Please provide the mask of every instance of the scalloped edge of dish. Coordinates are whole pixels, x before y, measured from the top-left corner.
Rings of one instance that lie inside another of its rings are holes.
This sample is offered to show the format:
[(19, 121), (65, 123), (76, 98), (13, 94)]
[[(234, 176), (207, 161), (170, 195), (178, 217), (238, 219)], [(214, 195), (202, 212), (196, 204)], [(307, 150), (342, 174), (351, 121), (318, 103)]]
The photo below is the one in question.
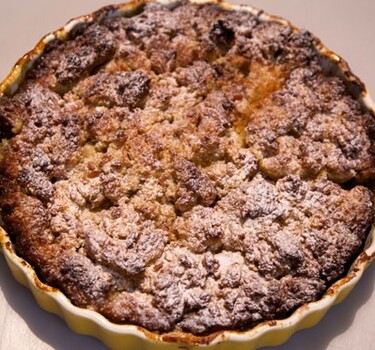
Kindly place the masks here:
[[(162, 334), (153, 333), (139, 326), (116, 324), (110, 321), (100, 314), (92, 310), (76, 307), (71, 302), (62, 292), (43, 283), (29, 264), (17, 255), (8, 234), (0, 226), (0, 245), (8, 265), (16, 280), (30, 289), (39, 305), (45, 310), (59, 315), (73, 331), (82, 334), (90, 335), (99, 339), (109, 347), (113, 349), (135, 348), (150, 349), (189, 349), (201, 346), (208, 349), (219, 348), (225, 350), (246, 350), (256, 349), (263, 346), (273, 346), (282, 344), (286, 341), (298, 330), (311, 327), (318, 323), (330, 308), (344, 299), (355, 286), (368, 266), (375, 258), (375, 226), (373, 226), (369, 234), (363, 250), (353, 263), (346, 276), (339, 280), (328, 289), (320, 300), (303, 305), (287, 318), (279, 320), (266, 321), (246, 331), (221, 331), (205, 336), (195, 336), (189, 333), (177, 332)], [(95, 21), (119, 13), (123, 15), (130, 14), (148, 2), (159, 2), (163, 4), (171, 4), (180, 2), (175, 0), (136, 0), (123, 4), (106, 6), (93, 13), (70, 20), (64, 27), (43, 37), (33, 50), (23, 56), (16, 64), (8, 76), (0, 85), (0, 95), (10, 95), (16, 92), (25, 77), (27, 72), (43, 52), (47, 44), (56, 38), (66, 40), (70, 31), (78, 25)], [(351, 71), (346, 61), (326, 47), (318, 38), (314, 37), (316, 47), (321, 56), (323, 64), (337, 75), (343, 77), (349, 88), (358, 101), (375, 114), (375, 105), (371, 99), (365, 85)], [(227, 10), (244, 11), (250, 12), (263, 21), (274, 21), (298, 31), (299, 29), (286, 20), (268, 14), (248, 5), (235, 5), (217, 0), (189, 0), (196, 4), (212, 4)]]

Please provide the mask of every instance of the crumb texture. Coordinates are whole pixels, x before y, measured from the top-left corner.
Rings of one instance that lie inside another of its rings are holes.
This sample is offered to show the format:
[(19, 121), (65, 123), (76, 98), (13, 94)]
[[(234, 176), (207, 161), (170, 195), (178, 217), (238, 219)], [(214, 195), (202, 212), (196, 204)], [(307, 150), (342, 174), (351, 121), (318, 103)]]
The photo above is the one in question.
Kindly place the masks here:
[(114, 322), (139, 325), (156, 332), (182, 331), (200, 335), (225, 329), (245, 330), (261, 322), (285, 317), (302, 305), (319, 299), (329, 286), (344, 274), (361, 249), (374, 219), (373, 193), (369, 189), (375, 178), (375, 119), (348, 92), (343, 80), (325, 72), (310, 33), (291, 29), (275, 22), (264, 22), (249, 12), (224, 10), (212, 5), (198, 5), (182, 2), (172, 7), (151, 3), (129, 16), (113, 16), (75, 28), (66, 41), (56, 40), (50, 43), (15, 96), (0, 96), (0, 205), (2, 218), (19, 254), (32, 264), (43, 281), (61, 289), (76, 305), (96, 310)]

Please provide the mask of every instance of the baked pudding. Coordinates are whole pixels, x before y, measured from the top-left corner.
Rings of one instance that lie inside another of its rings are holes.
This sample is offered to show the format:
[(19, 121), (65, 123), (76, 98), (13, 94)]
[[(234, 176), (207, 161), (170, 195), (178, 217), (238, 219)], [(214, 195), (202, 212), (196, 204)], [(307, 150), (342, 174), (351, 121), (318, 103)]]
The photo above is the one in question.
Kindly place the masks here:
[(139, 325), (154, 333), (181, 332), (204, 335), (223, 330), (246, 330), (264, 321), (285, 318), (300, 306), (318, 300), (332, 284), (345, 274), (362, 249), (373, 222), (374, 120), (372, 112), (357, 101), (345, 79), (325, 69), (314, 38), (310, 33), (296, 30), (275, 21), (263, 21), (252, 13), (206, 4), (201, 5), (182, 2), (169, 5), (150, 3), (122, 16), (107, 8), (97, 13), (96, 19), (72, 28), (66, 39), (58, 38), (49, 42), (16, 92), (2, 95), (0, 102), (1, 152), (0, 205), (5, 228), (9, 233), (17, 253), (33, 267), (42, 281), (61, 290), (75, 305), (97, 311), (114, 323)]

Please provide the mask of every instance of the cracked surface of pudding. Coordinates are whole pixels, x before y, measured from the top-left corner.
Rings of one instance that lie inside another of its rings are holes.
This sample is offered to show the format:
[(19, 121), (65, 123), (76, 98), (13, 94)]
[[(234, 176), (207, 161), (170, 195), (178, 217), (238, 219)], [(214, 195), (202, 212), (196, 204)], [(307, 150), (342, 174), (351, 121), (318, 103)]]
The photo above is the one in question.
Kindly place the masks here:
[(198, 5), (182, 2), (169, 7), (152, 2), (130, 16), (114, 16), (73, 29), (67, 41), (51, 41), (14, 96), (0, 96), (0, 208), (5, 227), (12, 237), (17, 253), (33, 266), (43, 281), (62, 290), (76, 305), (98, 311), (113, 322), (139, 325), (155, 332), (181, 331), (201, 335), (220, 330), (244, 330), (264, 321), (284, 318), (300, 306), (319, 299), (331, 284), (342, 276), (361, 249), (374, 219), (373, 193), (369, 188), (375, 177), (375, 118), (348, 93), (343, 80), (325, 73), (311, 33), (297, 31), (275, 22), (264, 22), (248, 12), (224, 10), (212, 5)]

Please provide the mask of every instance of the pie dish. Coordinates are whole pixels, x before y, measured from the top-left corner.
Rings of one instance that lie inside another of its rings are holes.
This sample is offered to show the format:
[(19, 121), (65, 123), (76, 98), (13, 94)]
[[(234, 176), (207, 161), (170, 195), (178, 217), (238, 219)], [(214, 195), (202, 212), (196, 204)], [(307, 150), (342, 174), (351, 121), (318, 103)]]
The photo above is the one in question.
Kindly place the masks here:
[[(220, 227), (221, 224), (219, 219), (232, 210), (233, 210), (233, 207), (242, 209), (240, 210), (247, 212), (244, 214), (239, 214), (246, 218), (246, 220), (250, 220), (254, 221), (260, 217), (269, 216), (270, 212), (277, 212), (280, 208), (270, 208), (262, 206), (262, 204), (265, 196), (261, 194), (257, 196), (256, 188), (260, 187), (261, 189), (267, 188), (267, 192), (271, 192), (270, 196), (272, 197), (272, 193), (276, 191), (276, 196), (282, 199), (283, 203), (289, 206), (291, 200), (287, 197), (288, 191), (284, 189), (290, 186), (295, 186), (292, 188), (297, 189), (301, 187), (301, 185), (296, 184), (296, 180), (295, 177), (292, 179), (286, 175), (294, 175), (301, 178), (306, 182), (306, 174), (303, 173), (308, 169), (308, 174), (311, 174), (313, 167), (307, 167), (303, 164), (297, 164), (291, 168), (286, 168), (287, 174), (283, 173), (285, 170), (285, 166), (290, 165), (281, 163), (281, 166), (277, 164), (278, 161), (280, 164), (280, 159), (277, 159), (276, 166), (274, 161), (273, 163), (266, 160), (273, 157), (265, 157), (259, 163), (262, 168), (261, 175), (257, 169), (257, 162), (253, 159), (254, 154), (246, 154), (246, 151), (244, 149), (244, 157), (246, 160), (245, 164), (249, 167), (245, 169), (242, 167), (234, 172), (248, 179), (249, 179), (250, 187), (246, 187), (244, 190), (251, 192), (251, 197), (257, 199), (254, 201), (246, 202), (246, 206), (239, 204), (233, 205), (227, 202), (223, 201), (222, 197), (223, 198), (227, 196), (229, 202), (237, 199), (241, 199), (242, 195), (241, 192), (235, 191), (231, 197), (228, 193), (232, 190), (231, 183), (229, 185), (229, 191), (225, 184), (219, 187), (211, 186), (209, 180), (207, 180), (207, 177), (212, 181), (215, 175), (215, 169), (208, 169), (206, 174), (202, 175), (194, 168), (192, 168), (191, 164), (187, 162), (185, 158), (181, 159), (173, 159), (173, 163), (177, 166), (174, 170), (177, 174), (177, 180), (182, 184), (179, 189), (180, 192), (177, 197), (174, 203), (181, 214), (180, 216), (185, 219), (189, 219), (189, 214), (185, 214), (192, 211), (194, 215), (199, 219), (197, 220), (189, 220), (193, 222), (188, 221), (183, 219), (179, 230), (180, 236), (181, 234), (180, 240), (188, 242), (186, 244), (190, 251), (199, 254), (203, 253), (202, 249), (205, 249), (200, 246), (205, 239), (208, 240), (207, 236), (199, 236), (195, 237), (194, 234), (200, 234), (204, 231), (208, 231), (204, 228), (196, 226), (202, 222), (205, 223), (206, 221), (205, 217), (205, 213), (209, 212), (208, 216), (216, 220), (212, 225)], [(303, 188), (302, 190), (308, 193), (310, 197), (314, 197), (313, 193), (318, 192), (322, 194), (324, 198), (326, 194), (329, 198), (326, 200), (334, 205), (339, 207), (342, 201), (341, 198), (339, 202), (333, 200), (330, 196), (333, 191), (334, 195), (340, 197), (344, 196), (345, 197), (343, 193), (352, 193), (353, 189), (355, 189), (356, 193), (358, 192), (359, 202), (365, 204), (362, 208), (362, 206), (357, 207), (355, 204), (356, 196), (348, 198), (348, 202), (355, 203), (353, 207), (349, 208), (348, 215), (351, 221), (352, 220), (351, 213), (357, 214), (356, 211), (360, 209), (361, 214), (363, 214), (362, 221), (366, 227), (359, 229), (360, 234), (364, 234), (364, 231), (368, 230), (372, 219), (369, 211), (367, 220), (366, 217), (367, 209), (371, 200), (368, 194), (370, 192), (363, 190), (357, 190), (360, 188), (352, 185), (354, 184), (349, 182), (354, 176), (357, 177), (357, 181), (363, 181), (362, 178), (367, 179), (369, 175), (367, 174), (371, 171), (373, 164), (370, 159), (370, 166), (366, 166), (366, 153), (362, 160), (364, 161), (355, 168), (353, 164), (349, 169), (349, 171), (346, 169), (343, 170), (334, 166), (338, 164), (333, 163), (327, 164), (330, 165), (330, 170), (328, 173), (330, 177), (329, 181), (334, 182), (340, 183), (345, 183), (344, 187), (338, 186), (333, 186), (334, 189), (328, 190), (328, 194), (321, 192), (315, 188), (322, 188), (322, 185), (326, 190), (327, 186), (326, 184), (323, 186), (320, 181), (312, 183), (313, 182), (308, 182), (307, 187)], [(216, 94), (207, 96), (205, 100), (206, 105), (199, 105), (200, 109), (196, 109), (193, 114), (190, 118), (192, 118), (200, 113), (200, 121), (197, 122), (204, 130), (205, 124), (212, 129), (205, 130), (221, 133), (222, 131), (216, 129), (217, 123), (212, 126), (212, 122), (216, 122), (218, 121), (223, 124), (218, 125), (224, 129), (232, 126), (225, 126), (228, 124), (227, 117), (225, 114), (226, 110), (232, 108), (231, 106), (227, 106), (237, 98), (237, 95), (240, 95), (239, 100), (241, 99), (241, 91), (230, 91), (233, 89), (229, 89), (224, 93), (228, 94), (233, 93), (228, 103), (221, 95)], [(338, 70), (334, 74), (342, 74), (347, 81), (347, 89), (351, 91), (351, 94), (360, 100), (364, 100), (363, 101), (365, 105), (367, 102), (369, 109), (370, 106), (365, 93), (362, 86), (356, 78), (351, 75), (344, 63), (335, 56), (330, 53), (321, 46), (319, 46), (322, 56), (326, 55), (326, 57), (331, 59), (324, 60), (323, 63), (327, 69), (334, 70)], [(99, 89), (95, 94), (95, 79), (87, 78), (82, 86), (75, 87), (76, 94), (80, 95), (82, 99), (84, 99), (90, 104), (96, 105), (100, 105), (101, 108), (112, 107), (113, 104), (117, 105), (122, 103), (122, 101), (117, 99), (117, 95), (113, 98), (101, 90)], [(132, 109), (138, 108), (138, 103), (144, 103), (138, 100), (143, 100), (144, 90), (147, 90), (146, 86), (149, 84), (147, 76), (146, 76), (140, 72), (135, 76), (123, 74), (117, 76), (116, 73), (110, 76), (108, 72), (99, 72), (95, 74), (100, 80), (99, 86), (106, 86), (108, 79), (113, 78), (113, 75), (115, 75), (116, 79), (133, 80), (140, 83), (140, 89), (137, 89), (136, 93), (134, 98), (134, 94), (131, 90), (129, 95), (126, 98), (126, 103), (125, 107)], [(43, 182), (44, 180), (40, 178), (35, 179), (35, 174), (32, 173), (32, 169), (28, 168), (22, 170), (17, 176), (17, 181), (28, 191), (27, 195), (39, 198), (42, 202), (44, 201), (48, 201), (52, 190), (46, 182)], [(86, 234), (85, 242), (86, 246), (82, 248), (89, 250), (89, 254), (91, 259), (101, 262), (104, 262), (105, 265), (114, 267), (114, 262), (109, 260), (110, 252), (106, 250), (109, 245), (111, 247), (115, 244), (111, 241), (107, 241), (104, 245), (100, 239), (100, 233), (93, 235), (92, 237), (91, 234)], [(299, 274), (302, 272), (294, 272), (290, 270), (286, 271), (283, 271), (284, 268), (290, 268), (290, 264), (286, 263), (280, 265), (279, 257), (272, 257), (272, 261), (274, 261), (279, 264), (276, 269), (272, 266), (270, 268), (264, 261), (256, 260), (256, 271), (261, 273), (263, 275), (270, 277), (269, 273), (273, 278), (285, 281), (286, 276), (292, 276), (296, 273)], [(187, 342), (208, 342), (215, 338), (212, 342), (218, 341), (221, 336), (225, 338), (225, 334), (231, 334), (232, 336), (237, 333), (224, 331), (221, 328), (218, 333), (214, 333), (209, 335), (203, 336), (194, 337), (187, 334), (183, 334), (177, 331), (177, 332), (167, 334), (163, 333), (159, 335), (154, 336), (167, 341), (179, 340), (188, 339)], [(253, 138), (260, 135), (259, 131), (254, 129), (253, 124), (250, 129), (248, 124), (246, 126), (247, 138), (246, 142), (249, 144), (256, 145), (250, 150), (254, 153), (258, 152), (259, 153), (254, 155), (257, 157), (263, 157), (264, 153), (264, 149), (262, 149), (263, 145), (262, 146), (261, 142), (266, 141), (266, 137), (269, 133), (274, 132), (272, 124), (268, 130), (265, 126), (260, 125), (266, 131), (265, 136), (262, 136), (260, 140), (253, 140)], [(231, 28), (228, 26), (226, 21), (217, 21), (213, 27), (212, 36), (211, 41), (216, 41), (218, 44), (218, 46), (223, 46), (223, 50), (227, 50), (226, 46), (228, 45), (227, 41), (232, 41), (231, 36)], [(203, 79), (208, 79), (208, 83), (203, 84), (203, 88), (209, 86), (210, 72), (206, 73), (208, 69), (197, 66), (195, 73), (185, 69), (181, 69), (178, 73), (177, 79), (179, 84), (183, 86), (188, 86), (194, 83), (194, 81), (191, 82), (191, 75), (193, 75), (193, 79), (197, 79), (196, 77), (203, 76)], [(194, 141), (197, 140), (187, 140), (195, 143), (194, 144), (197, 148), (197, 152), (194, 153), (194, 157), (196, 157), (198, 165), (199, 164), (207, 162), (205, 158), (210, 151), (212, 152), (212, 148), (216, 153), (216, 149), (222, 147), (222, 145), (217, 143), (213, 140), (213, 146), (210, 150), (210, 144), (211, 140), (207, 140), (208, 145), (203, 143), (204, 140), (199, 139), (200, 144)], [(314, 80), (313, 73), (300, 70), (294, 74), (290, 81), (290, 88), (293, 90), (291, 91), (285, 95), (290, 96), (290, 93), (299, 95), (298, 94), (299, 90), (301, 90), (301, 85), (298, 84), (301, 79)], [(143, 269), (147, 269), (148, 260), (145, 262), (141, 261), (139, 266), (136, 264), (125, 264), (128, 260), (126, 257), (125, 263), (120, 266), (124, 274), (128, 276), (136, 275), (139, 273), (144, 273)], [(368, 258), (366, 258), (366, 254), (362, 254), (360, 259), (356, 261), (356, 267), (352, 271), (353, 275), (353, 279), (350, 280), (355, 281), (355, 276), (359, 276), (362, 270), (362, 267), (366, 265), (370, 259), (372, 251), (371, 246), (366, 251)], [(290, 259), (294, 261), (304, 260), (304, 258), (299, 256), (295, 251), (289, 249), (290, 244), (288, 244), (288, 247), (280, 247), (280, 242), (275, 241), (271, 244), (278, 246), (280, 249), (276, 249), (276, 253), (280, 254), (282, 253), (286, 254), (287, 258), (285, 259)], [(10, 220), (5, 216), (9, 215), (8, 210), (13, 210), (9, 203), (10, 199), (6, 199), (5, 204), (3, 207), (5, 219), (8, 227), (10, 227), (10, 232), (15, 236), (15, 232), (17, 231), (17, 227), (11, 226), (12, 222), (16, 222), (18, 226), (18, 224), (23, 221), (21, 216), (17, 217), (22, 220)], [(59, 74), (62, 86), (54, 86), (58, 91), (59, 94), (67, 94), (67, 91), (71, 88), (64, 86), (67, 81), (70, 85), (69, 78), (64, 78), (64, 74), (68, 71), (66, 67), (58, 72)], [(5, 92), (13, 92), (12, 89), (16, 90), (18, 81), (17, 80), (17, 72), (13, 72), (14, 75), (10, 77), (8, 81), (4, 82), (3, 88), (8, 90)], [(238, 282), (235, 277), (231, 276), (230, 278), (224, 278), (218, 277), (221, 286), (220, 289), (228, 288), (225, 284), (229, 284), (229, 290), (230, 289), (239, 288), (235, 286)], [(283, 106), (276, 104), (279, 102), (275, 99), (271, 101), (273, 105), (267, 110), (267, 114), (271, 116), (271, 120), (277, 119), (278, 113), (277, 108), (281, 108)], [(272, 43), (264, 48), (271, 50), (265, 53), (268, 54), (273, 55), (273, 59), (280, 55), (283, 57), (283, 53), (278, 52), (279, 48), (275, 42), (270, 42)], [(234, 67), (236, 63), (240, 70), (244, 71), (242, 73), (247, 75), (253, 72), (257, 72), (257, 69), (252, 66), (250, 71), (246, 66), (246, 62), (241, 61), (233, 62)], [(205, 257), (205, 261), (211, 259), (211, 255), (214, 255), (220, 253), (220, 246), (216, 248), (217, 242), (215, 241), (213, 242), (207, 242), (203, 244), (209, 245), (211, 253), (210, 257)], [(235, 155), (242, 153), (236, 148), (236, 144), (231, 143), (231, 147), (224, 148), (227, 157), (233, 157), (229, 159), (231, 159), (233, 164), (236, 165), (233, 155), (228, 155), (230, 150), (234, 150)], [(220, 245), (225, 245), (226, 249), (223, 250), (230, 251), (232, 242), (227, 242), (231, 240), (231, 234), (228, 237), (223, 234), (223, 238), (220, 238)], [(67, 128), (63, 129), (63, 133), (69, 133), (69, 135), (74, 135), (75, 130), (69, 124), (70, 120), (65, 120), (61, 123)], [(64, 174), (60, 174), (63, 169), (57, 169), (54, 175), (55, 179), (54, 181), (59, 184), (64, 181)], [(35, 165), (38, 169), (48, 165), (44, 161), (42, 156), (34, 156), (33, 158), (38, 164)], [(134, 159), (140, 160), (137, 164), (144, 160), (142, 158), (146, 146), (139, 146), (143, 149), (141, 153), (137, 152), (137, 147), (134, 147), (135, 154)], [(105, 210), (107, 205), (107, 204), (99, 202), (101, 204), (97, 204), (96, 199), (91, 198), (89, 201), (89, 205), (92, 205), (92, 209), (96, 209), (104, 205)], [(107, 199), (111, 199), (116, 202), (116, 193), (111, 188), (106, 196)], [(142, 206), (146, 201), (141, 202), (136, 205), (140, 205), (140, 208), (145, 210), (144, 215), (152, 215), (152, 208), (142, 208)], [(146, 236), (151, 237), (155, 237), (154, 243), (154, 247), (158, 248), (159, 243), (160, 239), (157, 237), (161, 236), (157, 234), (154, 235), (150, 233)], [(192, 328), (187, 329), (199, 335), (199, 333), (210, 332), (212, 333), (212, 329), (195, 330)], [(289, 242), (292, 238), (288, 234), (284, 232), (282, 236), (282, 242)], [(342, 289), (349, 288), (351, 284), (349, 283), (343, 283), (343, 280), (340, 280), (336, 286), (336, 287), (341, 285), (340, 282), (342, 283)], [(207, 115), (207, 108), (210, 108), (211, 115), (214, 115), (214, 120), (205, 120)], [(261, 115), (259, 115), (257, 124), (255, 127), (258, 127), (263, 121), (266, 126), (269, 125), (269, 120), (261, 121)], [(330, 273), (332, 273), (330, 269), (326, 266), (327, 273), (324, 275), (327, 280), (331, 278), (334, 279), (337, 277), (331, 277)], [(312, 87), (312, 89), (317, 89), (321, 86), (325, 87), (323, 81), (318, 81), (317, 84)], [(68, 105), (70, 102), (70, 108), (73, 108), (71, 104), (74, 104), (74, 97), (69, 101), (69, 96), (65, 96)], [(71, 268), (68, 263), (64, 260), (61, 265), (64, 266), (64, 271)], [(198, 179), (198, 184), (191, 185), (189, 181), (192, 177)], [(93, 129), (94, 136), (100, 138), (100, 132), (103, 130), (97, 130)], [(282, 325), (284, 321), (276, 321), (272, 319), (270, 324)], [(100, 48), (102, 53), (103, 51), (105, 56), (106, 50), (111, 51), (112, 49), (105, 46)], [(220, 211), (219, 213), (213, 211), (215, 208), (215, 201), (217, 201)], [(298, 105), (298, 97), (292, 103), (296, 104), (296, 111), (302, 107)], [(138, 138), (135, 146), (142, 145), (142, 138)], [(304, 51), (299, 58), (303, 61), (307, 58)], [(40, 95), (48, 96), (48, 90), (40, 91)], [(155, 59), (159, 59), (158, 63), (154, 69), (162, 66), (160, 62), (160, 57), (155, 57)], [(335, 290), (334, 286), (332, 290), (331, 288), (322, 299), (323, 300), (330, 295), (329, 291)], [(268, 326), (263, 323), (260, 326), (253, 328), (253, 331), (260, 328)], [(188, 230), (184, 227), (187, 225), (193, 225), (193, 230)], [(96, 168), (92, 169), (93, 174), (91, 175), (94, 179), (98, 176), (95, 174)], [(6, 185), (3, 184), (3, 188), (9, 187), (9, 177), (6, 181)], [(290, 318), (286, 319), (284, 325), (287, 324), (287, 320), (293, 319), (293, 316), (298, 315), (298, 311)], [(149, 139), (148, 138), (144, 144), (151, 143), (156, 140)], [(283, 225), (289, 229), (290, 227), (289, 223), (283, 221)], [(337, 88), (339, 91), (340, 89), (338, 82), (337, 85), (328, 85), (331, 87)], [(11, 127), (16, 129), (15, 133), (17, 133), (18, 123), (16, 123)], [(54, 102), (52, 96), (48, 102), (51, 106)], [(43, 129), (44, 120), (41, 125), (36, 125), (36, 127)], [(86, 230), (93, 233), (96, 228), (90, 228)], [(365, 141), (361, 140), (360, 141), (361, 146), (366, 146)], [(64, 149), (68, 148), (69, 144), (60, 143), (63, 145)], [(17, 249), (20, 250), (25, 249), (25, 247), (18, 245)], [(78, 32), (77, 28), (76, 23), (71, 24), (71, 27), (74, 27)], [(293, 150), (293, 145), (288, 143), (283, 146), (289, 146)], [(354, 223), (356, 227), (362, 225), (357, 221)], [(217, 159), (221, 160), (220, 155), (213, 155), (212, 157), (217, 157)], [(4, 236), (4, 246), (6, 246), (7, 237)], [(339, 263), (334, 267), (338, 269), (342, 265)], [(278, 97), (282, 103), (286, 103), (280, 96)], [(351, 242), (347, 243), (349, 244), (344, 244), (345, 247), (350, 247)], [(97, 18), (104, 12), (100, 12), (96, 14)], [(292, 84), (297, 84), (297, 89), (293, 91), (294, 85)], [(265, 175), (274, 179), (267, 180), (264, 175)], [(181, 249), (181, 247), (174, 247), (173, 251), (176, 251), (177, 249)], [(282, 152), (287, 152), (287, 147), (283, 149), (282, 148)], [(192, 191), (189, 187), (198, 186)], [(246, 259), (249, 260), (254, 259), (254, 258), (247, 256)], [(331, 301), (337, 296), (334, 292)], [(164, 300), (160, 298), (159, 303), (163, 304)], [(74, 279), (74, 284), (78, 284), (80, 282)], [(151, 256), (150, 261), (158, 258)], [(308, 308), (314, 304), (309, 303), (306, 307)], [(241, 175), (241, 171), (246, 171), (245, 175)], [(236, 179), (234, 179), (234, 186), (236, 190)], [(244, 335), (248, 336), (247, 332), (244, 332), (240, 335)], [(146, 193), (148, 198), (152, 198), (148, 196), (150, 196), (150, 192)], [(268, 225), (268, 222), (262, 222), (262, 227), (264, 224)], [(72, 34), (71, 36), (77, 35), (78, 38), (81, 34)], [(296, 247), (298, 243), (293, 243), (292, 246)], [(194, 207), (195, 205), (199, 208), (198, 212)], [(307, 96), (306, 99), (308, 100), (309, 96), (308, 95), (309, 92), (306, 92)], [(110, 103), (112, 106), (106, 106), (106, 103)], [(158, 106), (159, 110), (166, 108)], [(131, 131), (131, 125), (126, 129)], [(12, 201), (15, 197), (12, 191)], [(303, 322), (299, 322), (298, 327), (303, 324)], [(324, 209), (325, 199), (322, 200)], [(46, 51), (51, 49), (52, 43)], [(47, 82), (52, 86), (54, 82)], [(281, 232), (280, 228), (275, 230), (278, 232)], [(172, 299), (168, 298), (165, 302), (168, 302)], [(164, 72), (155, 72), (162, 75)], [(352, 252), (347, 253), (345, 252), (342, 254), (352, 254)], [(207, 262), (201, 263), (210, 266)], [(68, 261), (70, 262), (73, 260), (69, 257)], [(256, 311), (251, 315), (255, 315), (258, 313)], [(298, 118), (303, 118), (299, 113)], [(279, 142), (282, 147), (284, 142)], [(65, 35), (61, 31), (59, 35)], [(99, 56), (98, 61), (103, 60)], [(306, 73), (310, 74), (306, 79)], [(242, 106), (236, 106), (237, 110)], [(33, 131), (33, 137), (37, 133)], [(100, 143), (98, 147), (104, 147)], [(132, 222), (138, 222), (134, 218)], [(218, 234), (217, 230), (212, 234)], [(257, 236), (261, 235), (257, 230)], [(246, 240), (243, 238), (244, 244), (246, 244)], [(100, 249), (95, 250), (94, 247), (98, 247)], [(60, 155), (62, 153), (61, 148), (59, 151)], [(85, 193), (84, 189), (79, 192)], [(164, 100), (159, 98), (159, 101), (155, 101), (160, 103), (160, 100)], [(319, 286), (317, 289), (311, 288), (314, 290), (319, 290)], [(130, 58), (126, 63), (131, 62)], [(206, 94), (200, 91), (197, 93)], [(362, 199), (367, 196), (369, 199)], [(189, 279), (193, 279), (194, 275), (189, 278)], [(287, 332), (283, 331), (286, 337)], [(92, 155), (88, 154), (87, 156), (88, 158)], [(344, 213), (339, 211), (339, 215)], [(95, 215), (100, 215), (97, 211)], [(358, 217), (358, 215), (355, 215), (354, 219)], [(247, 248), (246, 252), (249, 252), (249, 248)], [(189, 261), (185, 263), (189, 266)], [(224, 275), (224, 270), (220, 272)], [(231, 288), (230, 286), (231, 284), (235, 284)], [(73, 294), (77, 295), (77, 290)], [(252, 50), (251, 55), (255, 54)], [(219, 265), (223, 265), (222, 264), (219, 260)], [(242, 262), (235, 261), (237, 264)], [(261, 309), (260, 314), (264, 313)], [(228, 5), (226, 5), (219, 5), (224, 7)], [(221, 68), (225, 70), (226, 66)], [(31, 72), (29, 76), (32, 76), (32, 70)], [(295, 138), (293, 134), (287, 136), (292, 136)], [(86, 222), (91, 220), (85, 219)], [(24, 61), (28, 61), (29, 57)], [(33, 102), (37, 99), (33, 98)], [(339, 108), (339, 106), (335, 106), (335, 108)], [(218, 108), (222, 108), (222, 110), (218, 110)], [(281, 120), (281, 122), (285, 122), (285, 120)], [(354, 152), (351, 148), (350, 152)], [(284, 181), (287, 177), (288, 181)], [(60, 193), (64, 194), (64, 191), (60, 192)], [(371, 235), (369, 235), (370, 241), (371, 239)], [(250, 242), (250, 246), (254, 243)], [(242, 271), (245, 275), (246, 275), (246, 272)], [(190, 82), (187, 85), (186, 81)], [(34, 106), (29, 107), (34, 109)], [(303, 114), (304, 110), (300, 111)], [(219, 195), (219, 200), (216, 199)], [(277, 215), (278, 219), (281, 216)], [(5, 250), (6, 254), (9, 251)], [(32, 264), (35, 265), (35, 260)], [(199, 268), (196, 272), (199, 273)], [(193, 327), (191, 326), (185, 326), (184, 327)], [(197, 88), (201, 87), (199, 84)], [(47, 112), (52, 113), (51, 110)], [(352, 174), (354, 170), (355, 175)], [(286, 211), (282, 209), (283, 213)], [(37, 222), (35, 219), (33, 223)], [(336, 273), (341, 274), (340, 271)], [(214, 328), (218, 326), (215, 324)], [(34, 123), (37, 124), (38, 120)], [(298, 131), (294, 130), (293, 133)], [(172, 263), (175, 262), (171, 259)], [(273, 326), (274, 330), (277, 329)], [(109, 11), (108, 9), (103, 11)], [(257, 38), (256, 34), (254, 38)], [(336, 64), (332, 64), (336, 61)], [(13, 101), (16, 98), (12, 98)], [(40, 112), (39, 115), (43, 115)], [(129, 151), (132, 151), (131, 147)], [(361, 158), (361, 155), (357, 156)], [(153, 164), (156, 162), (150, 162)], [(204, 168), (210, 168), (208, 166)], [(284, 179), (283, 181), (278, 179)], [(269, 190), (268, 187), (272, 187)], [(297, 190), (293, 190), (294, 193)], [(367, 195), (363, 194), (367, 192)], [(213, 208), (212, 212), (210, 208)], [(100, 254), (101, 251), (104, 254)], [(256, 283), (252, 283), (253, 286)], [(179, 305), (173, 305), (174, 307)], [(135, 329), (130, 327), (129, 329)], [(124, 227), (123, 223), (121, 226)], [(165, 276), (163, 279), (166, 280)], [(295, 62), (294, 64), (299, 64)], [(171, 69), (167, 67), (166, 69)], [(312, 101), (307, 101), (308, 103)], [(262, 117), (264, 114), (262, 112)], [(239, 129), (241, 126), (239, 124)], [(117, 137), (116, 135), (112, 137)], [(266, 149), (265, 151), (270, 151)], [(347, 202), (344, 200), (345, 204)], [(306, 258), (305, 260), (310, 260)], [(194, 260), (192, 264), (194, 265)], [(76, 269), (76, 264), (74, 268)], [(352, 276), (349, 274), (350, 278)], [(246, 327), (248, 325), (246, 322)], [(94, 91), (94, 94), (91, 93)], [(3, 129), (6, 131), (6, 128)], [(227, 137), (230, 138), (230, 135)], [(203, 152), (200, 150), (203, 149)], [(228, 164), (225, 165), (228, 167)], [(141, 241), (141, 238), (138, 240)], [(225, 299), (228, 301), (228, 298)], [(140, 32), (134, 31), (138, 33)], [(297, 37), (297, 39), (301, 37)], [(292, 58), (296, 58), (295, 56)], [(293, 156), (291, 159), (293, 160)], [(338, 165), (342, 165), (341, 163)], [(314, 166), (317, 164), (313, 164)], [(58, 177), (62, 177), (62, 179)], [(300, 204), (299, 202), (296, 204)], [(360, 243), (356, 243), (357, 245)], [(238, 270), (238, 268), (234, 270)], [(199, 304), (197, 307), (199, 308)], [(266, 25), (263, 26), (267, 27)], [(327, 214), (326, 212), (323, 213)], [(74, 302), (78, 303), (77, 301)], [(262, 15), (264, 17), (266, 16)]]

